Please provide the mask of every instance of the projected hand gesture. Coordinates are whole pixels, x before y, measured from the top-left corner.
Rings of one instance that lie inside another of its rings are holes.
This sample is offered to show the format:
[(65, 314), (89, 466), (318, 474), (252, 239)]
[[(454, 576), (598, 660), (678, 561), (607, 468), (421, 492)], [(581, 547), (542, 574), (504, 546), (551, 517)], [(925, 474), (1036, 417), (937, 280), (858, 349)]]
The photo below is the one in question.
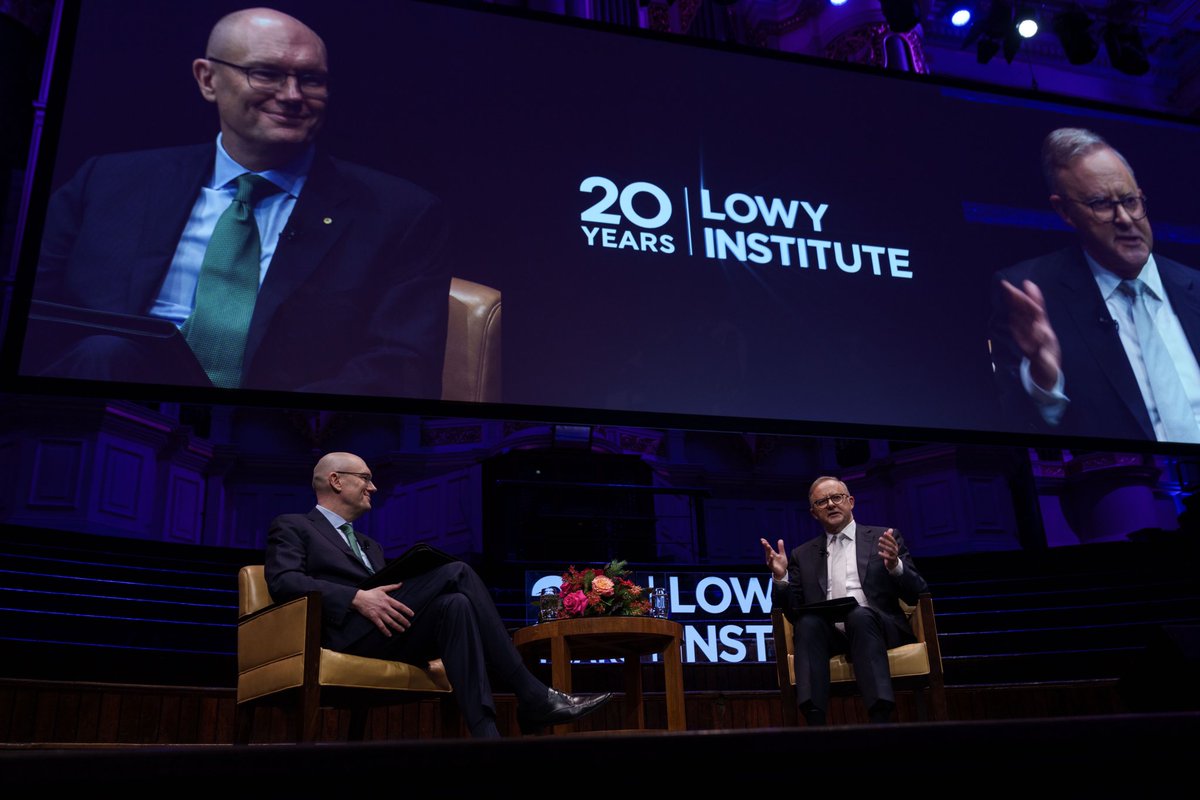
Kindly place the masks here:
[(1048, 391), (1052, 389), (1057, 382), (1061, 366), (1061, 350), (1058, 338), (1049, 321), (1042, 292), (1033, 282), (1025, 280), (1020, 289), (1007, 281), (1001, 281), (1007, 306), (1009, 310), (1009, 322), (1014, 340), (1030, 362), (1031, 377), (1038, 386)]

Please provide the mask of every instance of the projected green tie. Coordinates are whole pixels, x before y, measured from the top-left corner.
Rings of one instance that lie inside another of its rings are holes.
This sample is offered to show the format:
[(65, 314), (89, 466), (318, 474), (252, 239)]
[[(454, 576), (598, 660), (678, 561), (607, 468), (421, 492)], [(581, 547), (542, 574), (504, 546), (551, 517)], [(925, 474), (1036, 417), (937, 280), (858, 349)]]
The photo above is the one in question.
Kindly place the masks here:
[(254, 205), (264, 198), (281, 190), (262, 176), (245, 173), (237, 178), (237, 195), (218, 220), (204, 255), (196, 292), (195, 309), (182, 328), (183, 335), (213, 384), (220, 387), (233, 388), (240, 384), (246, 338), (258, 291), (261, 248), (260, 235), (253, 211)]

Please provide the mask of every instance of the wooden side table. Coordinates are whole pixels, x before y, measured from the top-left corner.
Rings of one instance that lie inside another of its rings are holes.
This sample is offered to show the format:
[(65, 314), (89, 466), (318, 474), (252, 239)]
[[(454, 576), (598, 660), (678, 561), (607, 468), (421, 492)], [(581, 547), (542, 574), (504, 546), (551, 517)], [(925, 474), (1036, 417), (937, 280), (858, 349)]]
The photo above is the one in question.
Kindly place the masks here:
[[(664, 670), (667, 710), (667, 731), (686, 730), (681, 658), (682, 627), (678, 622), (648, 617), (607, 616), (565, 619), (542, 623), (520, 629), (513, 636), (514, 643), (528, 664), (547, 657), (551, 661), (553, 687), (569, 694), (572, 690), (571, 661), (624, 657), (625, 709), (624, 727), (635, 730), (645, 730), (644, 704), (642, 682), (641, 655), (661, 653)], [(572, 729), (570, 724), (555, 726), (555, 733), (564, 733)]]

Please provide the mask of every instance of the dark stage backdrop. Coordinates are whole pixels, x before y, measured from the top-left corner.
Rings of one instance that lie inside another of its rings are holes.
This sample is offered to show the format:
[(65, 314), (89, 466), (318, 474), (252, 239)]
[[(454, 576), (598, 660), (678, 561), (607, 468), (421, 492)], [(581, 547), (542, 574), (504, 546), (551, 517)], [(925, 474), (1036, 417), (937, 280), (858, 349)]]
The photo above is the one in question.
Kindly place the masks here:
[[(1158, 253), (1200, 265), (1200, 233), (1191, 216), (1200, 170), (1198, 128), (1192, 124), (835, 67), (452, 5), (384, 0), (281, 2), (274, 5), (298, 16), (326, 38), (334, 79), (331, 117), (321, 140), (333, 154), (411, 179), (443, 198), (453, 219), (452, 272), (500, 288), (505, 305), (503, 401), (511, 415), (523, 406), (700, 415), (740, 421), (773, 420), (933, 429), (947, 433), (1003, 431), (987, 344), (988, 282), (993, 271), (1075, 241), (1049, 208), (1038, 165), (1039, 145), (1048, 130), (1065, 125), (1094, 128), (1129, 157), (1152, 204)], [(215, 19), (241, 2), (162, 3), (157, 0), (83, 0), (71, 58), (65, 107), (48, 121), (59, 137), (40, 167), (53, 186), (61, 185), (91, 155), (210, 140), (217, 132), (215, 111), (199, 97), (189, 72)], [(26, 269), (35, 267), (36, 236), (27, 248)]]

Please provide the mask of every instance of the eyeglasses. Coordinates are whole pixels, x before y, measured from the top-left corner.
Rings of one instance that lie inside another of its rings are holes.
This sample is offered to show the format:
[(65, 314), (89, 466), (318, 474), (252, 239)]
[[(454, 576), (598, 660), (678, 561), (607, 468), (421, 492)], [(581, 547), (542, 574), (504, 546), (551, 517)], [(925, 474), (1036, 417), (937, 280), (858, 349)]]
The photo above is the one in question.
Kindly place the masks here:
[(1136, 221), (1145, 218), (1147, 214), (1146, 198), (1143, 194), (1139, 193), (1120, 198), (1116, 200), (1106, 199), (1100, 199), (1088, 201), (1081, 201), (1070, 198), (1073, 202), (1087, 206), (1096, 220), (1105, 223), (1115, 222), (1116, 216), (1116, 210), (1118, 206), (1124, 209), (1129, 218)]
[(339, 471), (333, 471), (334, 474), (351, 475), (355, 476), (362, 480), (365, 483), (373, 485), (373, 478), (371, 473)]
[(837, 493), (812, 501), (812, 506), (818, 508), (827, 507), (833, 505), (839, 505), (847, 499), (848, 495), (841, 493)]
[(285, 86), (290, 77), (295, 77), (300, 92), (307, 97), (321, 98), (328, 95), (330, 75), (320, 72), (293, 72), (267, 67), (247, 67), (209, 56), (207, 60), (242, 71), (245, 75), (249, 86), (256, 91), (276, 92)]

